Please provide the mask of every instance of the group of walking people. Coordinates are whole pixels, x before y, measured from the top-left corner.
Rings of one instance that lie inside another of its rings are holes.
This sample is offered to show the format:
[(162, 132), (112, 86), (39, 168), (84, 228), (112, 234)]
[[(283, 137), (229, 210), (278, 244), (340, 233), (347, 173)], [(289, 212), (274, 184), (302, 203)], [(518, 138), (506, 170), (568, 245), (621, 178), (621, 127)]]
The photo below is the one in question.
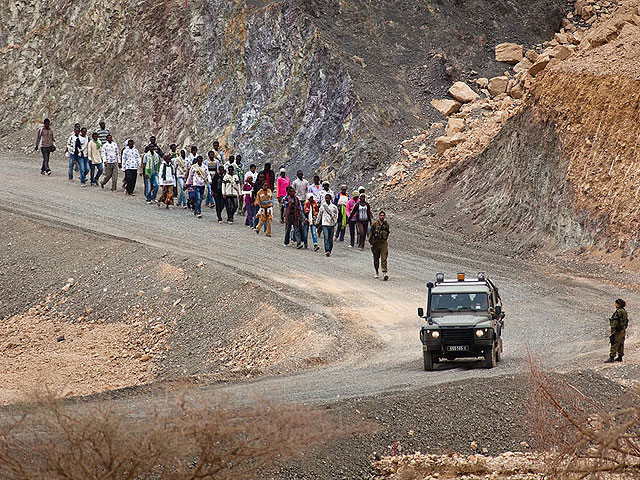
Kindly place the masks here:
[[(79, 173), (80, 185), (105, 188), (109, 182), (111, 191), (118, 191), (118, 171), (123, 171), (122, 188), (127, 195), (134, 195), (137, 179), (142, 176), (146, 203), (169, 209), (178, 207), (191, 210), (196, 218), (202, 218), (203, 205), (215, 210), (218, 223), (223, 223), (223, 214), (226, 210), (226, 223), (234, 223), (236, 214), (245, 215), (245, 224), (258, 234), (262, 231), (271, 238), (274, 210), (284, 226), (284, 246), (294, 243), (298, 249), (305, 249), (312, 245), (314, 252), (319, 250), (318, 238), (322, 235), (325, 255), (331, 256), (335, 241), (344, 242), (348, 228), (349, 234), (348, 247), (363, 250), (368, 239), (374, 258), (375, 276), (388, 280), (387, 264), (389, 227), (384, 211), (374, 217), (363, 186), (349, 193), (347, 185), (342, 185), (337, 193), (333, 192), (328, 181), (322, 181), (316, 174), (310, 182), (304, 178), (303, 170), (298, 170), (293, 181), (287, 176), (286, 168), (281, 168), (277, 176), (268, 162), (261, 171), (254, 163), (245, 169), (240, 155), (230, 155), (227, 159), (216, 140), (205, 156), (200, 154), (197, 146), (178, 150), (177, 144), (171, 144), (166, 154), (152, 135), (141, 153), (137, 148), (133, 139), (128, 139), (123, 149), (119, 149), (104, 121), (99, 121), (99, 127), (88, 136), (87, 129), (76, 124), (66, 143), (65, 154), (68, 160), (68, 178), (72, 182), (75, 171)], [(55, 140), (49, 119), (45, 119), (37, 134), (35, 149), (41, 149), (43, 159), (41, 175), (50, 175), (49, 158), (55, 147)]]

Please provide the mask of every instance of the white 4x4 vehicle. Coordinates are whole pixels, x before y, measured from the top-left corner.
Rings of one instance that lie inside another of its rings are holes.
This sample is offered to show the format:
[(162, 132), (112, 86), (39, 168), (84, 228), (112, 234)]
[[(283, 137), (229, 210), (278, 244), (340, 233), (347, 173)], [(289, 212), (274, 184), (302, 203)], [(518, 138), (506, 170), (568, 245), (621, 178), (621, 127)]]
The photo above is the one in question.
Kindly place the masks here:
[(485, 368), (493, 368), (501, 358), (502, 350), (502, 332), (504, 328), (504, 313), (498, 289), (484, 273), (479, 273), (477, 279), (467, 280), (463, 273), (458, 273), (456, 280), (445, 280), (443, 273), (437, 273), (435, 284), (428, 283), (427, 305), (426, 314), (423, 308), (418, 308), (418, 316), (426, 320), (427, 326), (422, 327), (420, 336), (423, 346), (424, 369), (430, 371), (442, 359), (452, 360), (468, 357), (483, 357)]

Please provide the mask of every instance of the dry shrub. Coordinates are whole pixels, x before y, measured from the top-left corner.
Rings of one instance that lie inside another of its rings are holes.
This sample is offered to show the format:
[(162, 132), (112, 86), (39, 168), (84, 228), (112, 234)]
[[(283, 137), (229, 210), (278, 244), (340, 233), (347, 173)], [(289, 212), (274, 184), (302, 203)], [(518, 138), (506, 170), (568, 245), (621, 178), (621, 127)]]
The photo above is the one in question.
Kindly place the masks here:
[(640, 403), (636, 394), (627, 399), (621, 398), (617, 403), (618, 407), (610, 411), (606, 411), (560, 376), (543, 372), (529, 352), (529, 361), (533, 388), (531, 406), (535, 432), (541, 444), (551, 449), (553, 461), (549, 463), (549, 474), (555, 479), (621, 479), (640, 478)]
[(182, 480), (209, 479), (246, 479), (275, 458), (288, 456), (305, 446), (336, 437), (341, 432), (320, 412), (291, 406), (277, 406), (266, 404), (243, 410), (227, 408), (218, 403), (182, 397), (175, 408), (163, 413), (156, 410), (147, 414), (126, 415), (106, 406), (67, 405), (49, 395), (40, 398), (28, 405), (5, 410), (0, 421), (0, 479), (23, 480), (47, 479), (90, 480), (152, 479)]

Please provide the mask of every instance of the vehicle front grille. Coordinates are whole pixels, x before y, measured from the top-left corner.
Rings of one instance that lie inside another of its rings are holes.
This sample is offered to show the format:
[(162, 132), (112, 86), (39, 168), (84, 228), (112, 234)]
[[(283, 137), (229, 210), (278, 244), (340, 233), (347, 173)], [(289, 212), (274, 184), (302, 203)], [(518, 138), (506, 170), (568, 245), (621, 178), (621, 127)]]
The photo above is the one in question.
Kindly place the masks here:
[(473, 330), (465, 328), (466, 329), (441, 329), (442, 340), (444, 345), (470, 345), (472, 341)]

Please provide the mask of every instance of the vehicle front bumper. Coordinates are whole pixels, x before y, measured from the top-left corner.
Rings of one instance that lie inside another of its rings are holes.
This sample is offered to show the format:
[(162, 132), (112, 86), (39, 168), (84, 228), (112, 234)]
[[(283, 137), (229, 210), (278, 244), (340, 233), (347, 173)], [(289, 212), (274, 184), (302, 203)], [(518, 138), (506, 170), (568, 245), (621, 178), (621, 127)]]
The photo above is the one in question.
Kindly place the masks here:
[[(444, 355), (461, 356), (468, 356), (481, 355), (484, 351), (493, 346), (496, 340), (494, 329), (489, 329), (485, 337), (477, 337), (475, 333), (476, 328), (447, 328), (431, 329), (423, 326), (419, 335), (423, 345), (423, 351), (427, 351)], [(426, 332), (438, 331), (440, 335), (438, 338), (434, 338)]]

